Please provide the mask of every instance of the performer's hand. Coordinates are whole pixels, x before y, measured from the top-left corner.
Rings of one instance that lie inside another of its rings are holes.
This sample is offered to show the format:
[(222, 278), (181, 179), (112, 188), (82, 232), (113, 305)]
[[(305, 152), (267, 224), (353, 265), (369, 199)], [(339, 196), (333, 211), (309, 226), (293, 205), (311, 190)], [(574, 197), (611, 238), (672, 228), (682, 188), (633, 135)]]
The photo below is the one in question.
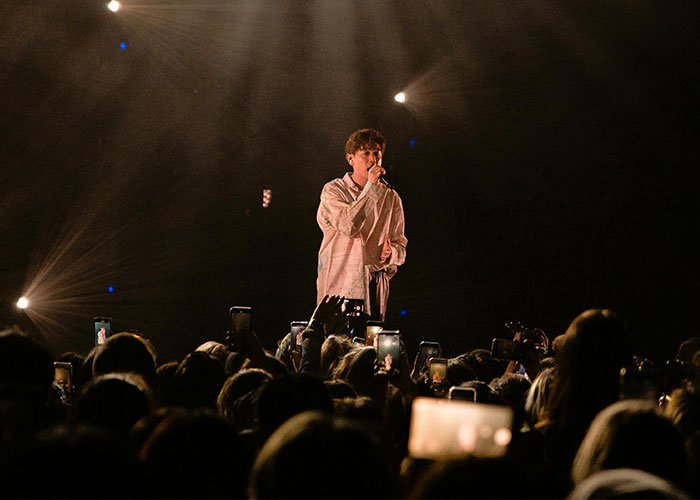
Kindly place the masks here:
[(375, 185), (379, 185), (379, 179), (382, 175), (386, 174), (386, 170), (379, 165), (375, 165), (369, 169), (368, 174), (368, 181)]
[(385, 238), (385, 239), (383, 247), (380, 258), (380, 262), (385, 263), (383, 262), (387, 262), (390, 258), (392, 253), (391, 243), (388, 234)]

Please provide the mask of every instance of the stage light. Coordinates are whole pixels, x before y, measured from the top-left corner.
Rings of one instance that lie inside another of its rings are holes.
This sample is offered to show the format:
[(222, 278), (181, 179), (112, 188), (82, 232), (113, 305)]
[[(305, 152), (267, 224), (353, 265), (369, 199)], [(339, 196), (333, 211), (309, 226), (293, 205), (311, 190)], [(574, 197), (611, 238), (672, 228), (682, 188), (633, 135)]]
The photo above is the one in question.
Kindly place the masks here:
[(122, 50), (126, 50), (127, 46), (127, 43), (123, 42), (121, 43), (120, 44), (120, 49)]
[(113, 293), (115, 289), (114, 286), (111, 285), (107, 287), (109, 288), (107, 289), (109, 293)]
[(112, 12), (116, 12), (120, 9), (121, 5), (120, 1), (115, 0), (111, 0), (107, 5), (108, 9), (112, 11)]
[(406, 316), (407, 315), (407, 311), (405, 309), (401, 309), (400, 313), (402, 316)]
[(410, 140), (409, 144), (412, 148), (413, 147), (416, 145), (416, 141), (412, 139), (413, 140)]
[(400, 103), (404, 103), (406, 100), (406, 95), (404, 92), (400, 92), (396, 94), (394, 98), (396, 102)]
[(21, 297), (17, 302), (17, 304), (16, 304), (19, 309), (25, 309), (27, 308), (29, 304), (29, 300), (25, 297)]
[(264, 208), (268, 208), (271, 202), (271, 198), (272, 192), (271, 194), (271, 189), (263, 189), (262, 207)]

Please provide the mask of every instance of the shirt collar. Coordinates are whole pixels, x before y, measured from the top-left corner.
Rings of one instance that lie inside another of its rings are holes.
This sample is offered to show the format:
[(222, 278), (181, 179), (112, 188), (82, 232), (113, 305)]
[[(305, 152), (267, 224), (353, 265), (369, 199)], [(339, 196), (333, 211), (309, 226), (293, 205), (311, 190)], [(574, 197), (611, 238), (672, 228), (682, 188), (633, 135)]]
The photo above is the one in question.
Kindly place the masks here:
[(347, 172), (343, 178), (343, 182), (348, 186), (348, 188), (354, 191), (359, 192), (362, 190), (354, 181), (351, 176), (351, 172)]

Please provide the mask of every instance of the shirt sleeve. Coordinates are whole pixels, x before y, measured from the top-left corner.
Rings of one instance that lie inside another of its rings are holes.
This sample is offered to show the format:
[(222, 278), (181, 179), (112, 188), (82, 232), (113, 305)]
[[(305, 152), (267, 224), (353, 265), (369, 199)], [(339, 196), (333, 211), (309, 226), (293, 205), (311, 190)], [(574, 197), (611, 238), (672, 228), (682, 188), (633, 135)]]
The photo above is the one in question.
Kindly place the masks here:
[(319, 325), (310, 324), (302, 333), (302, 352), (301, 361), (299, 369), (299, 373), (313, 373), (319, 376), (320, 372), (321, 348), (324, 341), (323, 327)]
[(405, 222), (402, 202), (399, 196), (395, 193), (393, 202), (390, 227), (389, 230), (389, 236), (392, 252), (387, 266), (400, 266), (405, 262), (406, 254), (407, 239), (404, 234)]
[(367, 182), (361, 193), (355, 201), (348, 203), (336, 186), (331, 183), (324, 186), (321, 195), (321, 202), (319, 212), (320, 217), (319, 222), (348, 237), (355, 237), (363, 228), (366, 223), (370, 223), (377, 204), (383, 193), (383, 188)]

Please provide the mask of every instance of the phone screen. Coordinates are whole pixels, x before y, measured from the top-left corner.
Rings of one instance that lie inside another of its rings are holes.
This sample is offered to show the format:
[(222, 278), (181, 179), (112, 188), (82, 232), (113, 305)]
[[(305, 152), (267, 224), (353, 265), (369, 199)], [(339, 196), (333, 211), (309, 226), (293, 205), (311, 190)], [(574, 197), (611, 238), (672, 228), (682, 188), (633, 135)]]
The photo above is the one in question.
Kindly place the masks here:
[(54, 381), (66, 390), (70, 388), (72, 384), (72, 367), (71, 363), (65, 362), (54, 362)]
[(233, 333), (241, 333), (250, 331), (252, 322), (252, 311), (250, 307), (244, 306), (235, 306), (230, 309), (230, 331)]
[(364, 310), (364, 299), (351, 299), (345, 298), (341, 306), (341, 310), (345, 316), (352, 317), (360, 317)]
[(377, 340), (377, 336), (383, 329), (383, 323), (379, 322), (371, 321), (367, 321), (365, 329), (365, 345), (377, 348), (376, 347)]
[(440, 344), (436, 342), (432, 342), (422, 341), (419, 347), (418, 361), (417, 365), (421, 371), (428, 367), (429, 360), (432, 358), (439, 358), (441, 354)]
[(300, 350), (302, 345), (302, 340), (301, 336), (303, 331), (308, 325), (308, 321), (293, 321), (290, 325), (291, 339), (290, 346), (295, 350)]
[(429, 374), (430, 382), (436, 384), (444, 384), (446, 379), (447, 365), (447, 360), (443, 358), (432, 358), (430, 361), (429, 370)]
[(234, 349), (241, 349), (243, 345), (242, 340), (243, 335), (252, 330), (252, 309), (248, 306), (234, 306), (230, 308), (229, 315), (229, 338), (231, 345)]
[(498, 457), (504, 455), (512, 438), (512, 409), (505, 406), (484, 404), (435, 398), (418, 397), (413, 400), (408, 443), (408, 450), (411, 457), (425, 459), (455, 458), (469, 455), (477, 457)]
[(103, 318), (95, 318), (94, 321), (95, 345), (100, 345), (104, 343), (111, 335), (111, 318), (101, 317)]
[[(378, 363), (384, 365), (387, 370), (392, 367), (398, 370), (400, 353), (400, 335), (398, 331), (383, 331), (377, 335), (377, 357)], [(386, 359), (388, 355), (390, 359)]]

